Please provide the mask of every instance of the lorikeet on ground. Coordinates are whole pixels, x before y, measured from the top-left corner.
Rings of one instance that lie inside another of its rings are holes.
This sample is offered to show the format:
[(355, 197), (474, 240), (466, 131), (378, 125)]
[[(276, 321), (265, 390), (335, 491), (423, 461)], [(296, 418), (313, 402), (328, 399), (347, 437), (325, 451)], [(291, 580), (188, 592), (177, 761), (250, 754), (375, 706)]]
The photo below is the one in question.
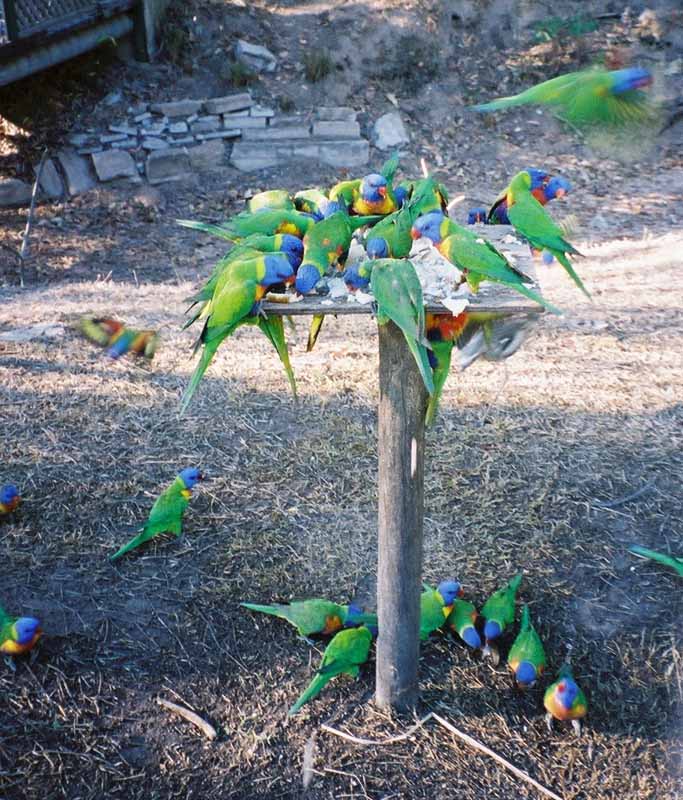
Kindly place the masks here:
[(286, 190), (269, 190), (255, 194), (248, 200), (247, 205), (248, 211), (254, 213), (265, 209), (272, 210), (280, 209), (289, 210), (293, 210), (296, 206)]
[(20, 655), (26, 653), (33, 648), (42, 634), (39, 620), (32, 617), (11, 617), (0, 605), (0, 652), (9, 655)]
[(295, 715), (306, 702), (317, 696), (327, 683), (334, 677), (341, 674), (347, 674), (357, 678), (359, 671), (359, 667), (367, 661), (372, 641), (372, 633), (366, 626), (346, 629), (336, 634), (325, 650), (323, 656), (321, 664), (314, 678), (289, 711), (289, 715)]
[(128, 352), (146, 357), (151, 360), (154, 356), (159, 342), (159, 336), (157, 332), (152, 330), (138, 330), (126, 327), (123, 323), (112, 318), (85, 316), (80, 319), (80, 327), (83, 333), (90, 339), (100, 344), (110, 346), (106, 353), (115, 360)]
[(533, 196), (530, 191), (531, 179), (528, 172), (520, 172), (511, 180), (507, 196), (508, 216), (511, 224), (529, 243), (535, 249), (548, 251), (557, 259), (584, 294), (589, 298), (591, 297), (567, 257), (567, 254), (581, 255), (564, 237), (562, 229), (555, 223), (542, 206)]
[(269, 286), (290, 280), (294, 274), (290, 262), (284, 254), (262, 254), (257, 258), (234, 262), (221, 274), (210, 302), (202, 313), (206, 318), (206, 322), (194, 350), (204, 347), (198, 364), (181, 401), (180, 414), (185, 411), (204, 374), (222, 341), (233, 333), (239, 325), (258, 313), (258, 304), (265, 294)]
[(16, 486), (12, 484), (7, 484), (0, 488), (0, 517), (1, 517), (15, 510), (19, 505), (21, 501), (21, 497)]
[(456, 316), (449, 314), (426, 314), (426, 335), (432, 349), (428, 351), (428, 356), (433, 372), (434, 392), (429, 401), (425, 419), (425, 424), (430, 427), (436, 416), (441, 395), (450, 369), (452, 350), (456, 342), (463, 332), (468, 322), (468, 315), (466, 311)]
[(285, 620), (294, 626), (302, 637), (309, 637), (315, 635), (332, 635), (346, 626), (350, 627), (354, 625), (377, 625), (377, 616), (372, 614), (364, 614), (362, 610), (352, 605), (342, 605), (322, 599), (317, 598), (301, 601), (295, 601), (289, 604), (280, 604), (264, 605), (248, 603), (239, 604), (250, 610), (271, 615)]
[(514, 674), (518, 685), (522, 688), (527, 688), (533, 686), (542, 673), (546, 663), (546, 658), (542, 642), (531, 622), (528, 606), (524, 604), (520, 630), (510, 649), (508, 656), (508, 665)]
[(273, 210), (264, 209), (255, 213), (243, 212), (233, 217), (229, 220), (219, 225), (188, 220), (175, 220), (179, 225), (212, 234), (229, 241), (240, 241), (253, 234), (272, 235), (280, 233), (289, 233), (302, 239), (307, 230), (315, 224), (315, 220), (310, 216), (294, 210), (279, 209)]
[(420, 640), (426, 640), (432, 632), (442, 627), (452, 611), (457, 598), (463, 595), (460, 583), (453, 579), (447, 579), (438, 584), (436, 589), (426, 588), (420, 598)]
[(387, 259), (375, 259), (362, 262), (347, 269), (344, 277), (348, 285), (355, 289), (366, 287), (369, 283), (376, 302), (378, 325), (385, 325), (390, 319), (400, 328), (414, 357), (426, 388), (431, 396), (434, 392), (434, 386), (432, 372), (427, 351), (429, 344), (426, 338), (424, 302), (421, 285), (413, 264), (409, 260)]
[(487, 112), (528, 104), (546, 105), (553, 109), (561, 119), (580, 129), (593, 127), (608, 128), (632, 127), (652, 119), (656, 114), (656, 108), (650, 97), (642, 89), (652, 83), (652, 74), (647, 70), (636, 66), (611, 72), (598, 68), (569, 73), (538, 84), (514, 96), (500, 98), (491, 102), (474, 106), (476, 111)]
[(498, 652), (493, 648), (491, 643), (500, 637), (506, 628), (514, 622), (516, 595), (522, 580), (522, 573), (519, 573), (505, 586), (495, 591), (487, 600), (481, 610), (481, 616), (486, 620), (484, 628), (485, 644), (484, 654), (492, 655), (497, 664), (498, 658)]
[(546, 722), (549, 730), (552, 731), (553, 719), (564, 721), (570, 720), (577, 735), (581, 735), (581, 724), (579, 720), (586, 715), (588, 706), (586, 698), (583, 692), (576, 683), (569, 663), (565, 663), (559, 671), (557, 680), (547, 688), (544, 694), (544, 705), (547, 712), (546, 717)]
[(471, 648), (478, 649), (482, 647), (482, 643), (481, 638), (475, 626), (478, 615), (475, 606), (467, 601), (459, 598), (455, 602), (452, 610), (446, 620), (446, 627), (457, 635)]
[(173, 533), (178, 538), (182, 533), (182, 517), (189, 503), (193, 488), (203, 477), (200, 471), (195, 468), (186, 468), (179, 473), (172, 483), (157, 499), (152, 508), (148, 519), (142, 531), (111, 556), (112, 561), (161, 533)]
[(670, 567), (676, 571), (680, 577), (683, 577), (683, 558), (672, 556), (642, 547), (634, 544), (628, 548), (631, 553), (638, 556), (655, 561), (664, 565)]
[(560, 314), (559, 310), (526, 285), (532, 283), (531, 279), (515, 267), (491, 244), (470, 230), (453, 222), (439, 212), (431, 212), (418, 218), (412, 229), (412, 236), (416, 239), (422, 236), (429, 238), (443, 256), (463, 272), (463, 276), (472, 291), (476, 292), (481, 282), (487, 280), (505, 285), (544, 307), (553, 313)]

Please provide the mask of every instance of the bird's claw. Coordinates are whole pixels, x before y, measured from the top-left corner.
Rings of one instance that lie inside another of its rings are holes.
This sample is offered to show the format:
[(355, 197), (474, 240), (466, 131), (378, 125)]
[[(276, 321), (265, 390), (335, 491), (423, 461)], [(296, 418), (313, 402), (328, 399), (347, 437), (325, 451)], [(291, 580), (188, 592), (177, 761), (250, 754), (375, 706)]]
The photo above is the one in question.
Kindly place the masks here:
[(5, 655), (4, 658), (5, 665), (13, 672), (16, 672), (16, 665), (13, 658), (9, 655)]
[(550, 733), (553, 733), (553, 718), (552, 714), (548, 713), (546, 713), (545, 718), (546, 725)]
[(316, 647), (316, 642), (309, 638), (305, 636), (299, 636), (297, 638), (312, 647)]
[(486, 643), (482, 651), (483, 656), (490, 658), (495, 668), (499, 666), (500, 660), (500, 654), (496, 646), (489, 643)]
[(582, 729), (580, 720), (576, 719), (575, 719), (571, 721), (572, 727), (577, 737), (581, 736)]

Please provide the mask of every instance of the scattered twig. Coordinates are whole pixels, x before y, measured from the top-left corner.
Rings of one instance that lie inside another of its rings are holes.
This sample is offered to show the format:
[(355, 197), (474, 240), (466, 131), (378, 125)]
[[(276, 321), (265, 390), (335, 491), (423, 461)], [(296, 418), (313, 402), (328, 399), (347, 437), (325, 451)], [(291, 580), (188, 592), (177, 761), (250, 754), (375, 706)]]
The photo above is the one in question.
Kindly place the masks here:
[(453, 197), (449, 202), (446, 207), (449, 212), (457, 205), (465, 200), (465, 194), (460, 194)]
[(428, 178), (429, 176), (429, 170), (425, 159), (422, 157), (420, 160), (420, 165), (422, 173), (424, 178)]
[(521, 779), (533, 786), (542, 794), (552, 800), (563, 800), (560, 796), (543, 786), (522, 770), (515, 766), (482, 743), (458, 729), (446, 720), (433, 712), (430, 712), (404, 733), (399, 735), (380, 740), (373, 740), (357, 737), (323, 724), (320, 729), (360, 746), (383, 746), (403, 741), (411, 736), (431, 719), (456, 736), (473, 748), (487, 755)]
[(28, 254), (28, 243), (31, 229), (33, 222), (34, 210), (37, 197), (39, 184), (43, 169), (48, 153), (47, 147), (42, 154), (36, 174), (35, 181), (33, 187), (26, 226), (23, 235), (21, 247), (19, 251), (20, 267), (19, 266), (20, 278), (20, 286), (24, 289), (24, 261)]
[(217, 731), (212, 725), (193, 712), (177, 704), (162, 698), (157, 698), (157, 703), (161, 706), (179, 715), (199, 728), (209, 740), (213, 741), (217, 736)]
[(615, 508), (639, 497), (655, 488), (653, 480), (651, 481), (639, 489), (629, 494), (611, 501), (607, 501), (603, 502), (598, 500), (594, 501), (594, 505), (600, 508), (607, 509)]

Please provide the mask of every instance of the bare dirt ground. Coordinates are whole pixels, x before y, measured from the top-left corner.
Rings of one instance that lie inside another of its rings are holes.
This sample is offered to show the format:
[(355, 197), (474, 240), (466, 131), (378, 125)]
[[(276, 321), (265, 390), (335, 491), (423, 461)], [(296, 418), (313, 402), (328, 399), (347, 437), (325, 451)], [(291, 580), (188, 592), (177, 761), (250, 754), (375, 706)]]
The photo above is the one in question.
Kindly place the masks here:
[[(186, 296), (223, 250), (172, 223), (176, 217), (220, 219), (242, 207), (245, 192), (268, 186), (301, 187), (300, 169), (247, 176), (226, 168), (200, 183), (165, 187), (151, 209), (130, 189), (101, 190), (63, 204), (40, 207), (23, 291), (12, 255), (0, 249), (0, 331), (43, 321), (68, 324), (87, 310), (114, 313), (132, 325), (165, 325), (163, 345), (149, 370), (128, 358), (114, 364), (74, 333), (51, 342), (0, 345), (1, 482), (14, 480), (26, 496), (19, 513), (0, 525), (0, 598), (5, 606), (41, 616), (47, 634), (34, 655), (0, 671), (0, 797), (7, 798), (463, 798), (469, 800), (538, 797), (537, 793), (438, 728), (428, 726), (403, 743), (373, 748), (353, 746), (319, 731), (321, 721), (374, 740), (402, 732), (413, 720), (389, 716), (372, 706), (373, 663), (356, 682), (338, 680), (293, 721), (285, 715), (319, 658), (287, 625), (243, 611), (238, 602), (320, 596), (347, 601), (372, 577), (376, 555), (376, 332), (372, 321), (328, 321), (313, 354), (306, 354), (304, 325), (290, 339), (302, 401), (294, 405), (276, 357), (256, 331), (241, 330), (219, 353), (187, 417), (178, 420), (177, 403), (191, 371), (191, 336), (179, 332)], [(579, 46), (528, 57), (522, 33), (509, 47), (496, 46), (486, 25), (465, 30), (443, 54), (440, 73), (405, 94), (393, 79), (368, 76), (376, 50), (323, 83), (346, 86), (333, 97), (366, 111), (368, 122), (392, 106), (385, 94), (396, 93), (413, 137), (403, 162), (410, 174), (424, 155), (451, 189), (468, 197), (460, 209), (492, 198), (511, 173), (530, 164), (562, 170), (576, 190), (553, 214), (574, 217), (581, 273), (596, 301), (587, 303), (557, 268), (542, 270), (543, 293), (568, 312), (560, 319), (543, 319), (523, 349), (504, 366), (481, 363), (449, 378), (439, 420), (427, 439), (425, 580), (456, 573), (477, 605), (514, 572), (525, 570), (521, 599), (529, 603), (554, 669), (571, 644), (577, 677), (589, 696), (590, 712), (583, 738), (544, 729), (540, 689), (518, 695), (503, 667), (495, 669), (446, 636), (436, 636), (422, 649), (422, 709), (438, 712), (568, 800), (673, 800), (683, 793), (681, 592), (677, 577), (627, 555), (631, 541), (680, 553), (683, 414), (681, 234), (683, 175), (677, 127), (637, 161), (595, 156), (543, 115), (515, 113), (486, 124), (462, 111), (478, 85), (494, 91), (491, 73), (524, 83), (526, 63), (575, 66), (594, 47), (624, 35), (615, 23)], [(412, 20), (441, 37), (442, 8), (423, 4), (205, 3), (196, 6), (200, 28), (181, 59), (146, 69), (100, 64), (76, 103), (65, 105), (63, 131), (74, 129), (115, 81), (135, 97), (192, 95), (211, 73), (217, 95), (229, 90), (219, 75), (220, 52), (237, 30), (262, 39), (284, 61), (279, 78), (253, 88), (263, 98), (288, 97), (305, 109), (300, 59), (316, 19), (318, 42), (352, 31), (339, 52), (384, 27), (394, 36)], [(107, 559), (179, 468), (199, 464), (210, 477), (192, 499), (182, 540), (161, 539), (113, 567)], [(6, 136), (3, 166), (12, 174), (56, 132), (41, 122), (28, 137)], [(157, 705), (158, 695), (191, 706), (220, 730), (214, 743)], [(0, 238), (16, 245), (25, 220), (24, 212), (4, 211)], [(303, 750), (313, 737), (313, 776), (307, 792), (302, 787)], [(339, 179), (332, 170), (311, 168), (305, 183)], [(604, 506), (643, 487), (647, 489), (632, 502)], [(58, 102), (45, 75), (34, 86)], [(321, 102), (325, 86), (313, 85), (307, 102)]]

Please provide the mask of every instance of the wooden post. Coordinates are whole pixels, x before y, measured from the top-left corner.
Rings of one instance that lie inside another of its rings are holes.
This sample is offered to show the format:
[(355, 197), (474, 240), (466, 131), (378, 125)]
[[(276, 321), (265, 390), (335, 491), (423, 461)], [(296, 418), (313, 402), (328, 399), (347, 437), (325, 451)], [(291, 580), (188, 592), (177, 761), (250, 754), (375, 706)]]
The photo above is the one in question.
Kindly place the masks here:
[(376, 679), (376, 701), (379, 706), (405, 710), (415, 705), (418, 695), (419, 627), (422, 562), (425, 414), (428, 396), (416, 364), (400, 329), (391, 322), (379, 327), (379, 383), (380, 387), (378, 437), (379, 474), (378, 479), (379, 511), (378, 599), (379, 636), (377, 646)]

